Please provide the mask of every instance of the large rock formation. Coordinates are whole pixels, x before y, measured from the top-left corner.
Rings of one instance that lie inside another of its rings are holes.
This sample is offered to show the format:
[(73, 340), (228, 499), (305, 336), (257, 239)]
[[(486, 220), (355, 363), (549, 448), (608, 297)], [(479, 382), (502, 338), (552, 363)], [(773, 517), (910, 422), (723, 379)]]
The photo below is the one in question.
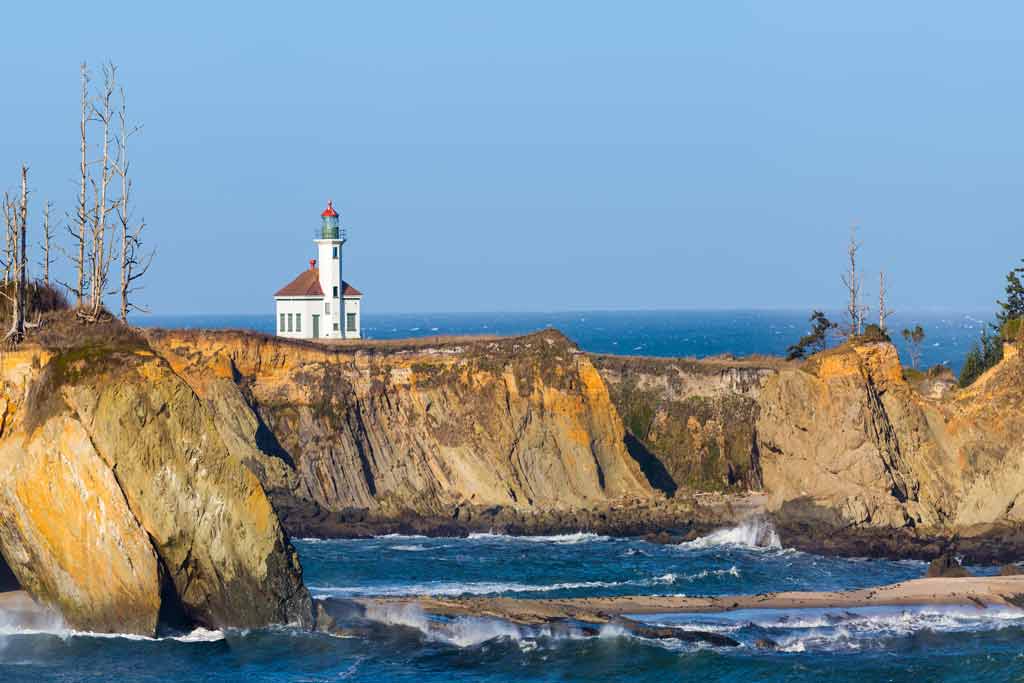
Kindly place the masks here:
[[(965, 390), (925, 395), (906, 382), (893, 345), (882, 342), (848, 344), (814, 357), (805, 364), (784, 369), (764, 382), (757, 431), (765, 489), (770, 492), (770, 506), (779, 521), (799, 533), (827, 536), (821, 529), (902, 530), (913, 539), (965, 537), (978, 539), (1000, 537), (1018, 545), (1024, 513), (1016, 505), (1024, 489), (1024, 360), (1012, 347), (1003, 361)], [(974, 549), (975, 558), (986, 554), (979, 542)]]
[(368, 343), (352, 347), (297, 343), (242, 333), (153, 332), (149, 340), (212, 408), (225, 443), (261, 444), (262, 449), (251, 449), (247, 463), (258, 473), (282, 512), (292, 518), (300, 509), (333, 512), (360, 510), (371, 517), (431, 516), (451, 519), (471, 509), (493, 507), (540, 511), (580, 508), (628, 499), (649, 499), (656, 494), (625, 448), (623, 427), (602, 380), (589, 359), (555, 331), (518, 338), (434, 342)]
[(255, 627), (273, 623), (311, 623), (310, 599), (302, 583), (300, 565), (257, 478), (242, 464), (242, 455), (225, 445), (205, 404), (142, 339), (113, 327), (110, 340), (89, 339), (76, 347), (53, 352), (30, 348), (4, 357), (0, 451), (0, 551), (19, 583), (41, 601), (57, 608), (71, 626), (90, 630), (155, 634), (160, 615), (214, 627)]
[(592, 360), (608, 385), (612, 399), (625, 424), (628, 444), (653, 484), (670, 495), (676, 491), (739, 491), (761, 488), (761, 474), (755, 432), (761, 386), (782, 364), (779, 360), (767, 358), (739, 360), (725, 358), (701, 360), (672, 359), (595, 355)]

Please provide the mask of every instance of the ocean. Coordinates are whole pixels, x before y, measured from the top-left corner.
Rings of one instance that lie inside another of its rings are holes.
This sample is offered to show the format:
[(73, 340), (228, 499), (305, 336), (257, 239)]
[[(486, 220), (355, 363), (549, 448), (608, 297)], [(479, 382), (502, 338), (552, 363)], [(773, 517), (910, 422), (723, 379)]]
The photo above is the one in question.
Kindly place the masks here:
[[(45, 681), (239, 681), (261, 683), (340, 681), (447, 683), (455, 681), (513, 682), (524, 681), (825, 681), (892, 682), (1020, 680), (1024, 673), (1024, 611), (921, 606), (904, 608), (751, 610), (715, 615), (651, 615), (642, 618), (649, 622), (724, 633), (742, 644), (728, 648), (635, 637), (607, 627), (594, 639), (476, 618), (459, 618), (438, 629), (439, 620), (410, 609), (382, 616), (369, 633), (347, 637), (302, 632), (286, 627), (257, 630), (196, 631), (153, 639), (79, 633), (58, 627), (29, 633), (0, 624), (0, 680), (12, 683)], [(313, 596), (416, 595), (500, 595), (514, 597), (560, 597), (641, 593), (703, 595), (795, 589), (828, 589), (862, 587), (921, 577), (927, 566), (922, 562), (829, 558), (782, 548), (769, 527), (751, 523), (679, 545), (657, 545), (636, 539), (615, 539), (582, 532), (560, 536), (516, 538), (482, 533), (465, 539), (391, 536), (360, 540), (295, 539)], [(777, 650), (756, 648), (758, 638), (775, 641)], [(992, 568), (972, 568), (979, 573), (992, 573)]]
[[(718, 310), (714, 311), (601, 311), (597, 312), (382, 314), (368, 312), (363, 315), (363, 333), (366, 338), (378, 339), (471, 334), (517, 335), (551, 327), (558, 329), (588, 352), (671, 357), (704, 357), (725, 354), (744, 356), (755, 354), (781, 355), (809, 329), (808, 313), (791, 311)], [(896, 314), (889, 320), (889, 328), (905, 364), (910, 365), (910, 355), (899, 331), (920, 324), (927, 334), (922, 347), (921, 368), (942, 364), (958, 373), (964, 356), (993, 316), (975, 312), (924, 312)], [(132, 323), (151, 327), (222, 328), (245, 329), (274, 334), (273, 314), (261, 315), (221, 315), (137, 316)], [(834, 320), (842, 319), (837, 313), (829, 316)]]
[[(824, 681), (891, 682), (1024, 680), (1024, 610), (923, 607), (816, 610), (750, 610), (718, 615), (652, 615), (644, 620), (727, 634), (742, 644), (733, 649), (641, 638), (607, 627), (594, 639), (480, 619), (462, 619), (444, 624), (412, 609), (381, 616), (371, 632), (346, 637), (304, 632), (285, 626), (257, 630), (191, 631), (154, 639), (74, 632), (60, 625), (28, 632), (0, 618), (0, 681), (11, 683), (49, 681), (242, 681), (249, 683), (343, 681), (440, 683), (538, 681)], [(752, 522), (687, 543), (660, 546), (638, 539), (615, 539), (587, 533), (520, 538), (480, 533), (463, 539), (392, 536), (358, 540), (295, 539), (310, 591), (316, 597), (431, 595), (449, 596), (570, 597), (625, 594), (700, 595), (866, 587), (921, 577), (927, 568), (922, 562), (822, 557), (781, 547), (771, 527)], [(374, 338), (460, 334), (518, 334), (548, 327), (560, 329), (587, 351), (672, 356), (780, 354), (807, 329), (804, 313), (746, 311), (513, 314), (365, 315), (366, 336)], [(985, 322), (982, 316), (960, 313), (896, 317), (892, 329), (919, 323), (927, 330), (924, 365), (946, 364), (955, 371)], [(168, 327), (239, 328), (272, 332), (272, 316), (150, 316), (136, 323)], [(756, 648), (759, 638), (775, 641), (777, 650)], [(975, 573), (993, 573), (992, 567), (974, 567)]]

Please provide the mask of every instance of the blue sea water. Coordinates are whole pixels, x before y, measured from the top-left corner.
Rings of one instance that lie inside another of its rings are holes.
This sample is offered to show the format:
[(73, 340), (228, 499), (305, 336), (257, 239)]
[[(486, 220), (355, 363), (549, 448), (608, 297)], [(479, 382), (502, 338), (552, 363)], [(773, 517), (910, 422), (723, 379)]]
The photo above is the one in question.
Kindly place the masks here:
[[(747, 610), (717, 615), (655, 615), (644, 617), (648, 622), (725, 633), (742, 643), (738, 648), (723, 648), (640, 638), (606, 627), (599, 637), (588, 638), (483, 619), (438, 620), (411, 609), (371, 612), (374, 629), (348, 638), (302, 632), (286, 627), (248, 631), (198, 631), (157, 640), (77, 633), (58, 627), (30, 633), (4, 625), (0, 613), (0, 681), (244, 681), (255, 683), (342, 681), (450, 683), (454, 681), (856, 681), (860, 682), (1009, 681), (1024, 677), (1024, 610), (922, 607), (901, 608), (776, 610)], [(515, 538), (483, 534), (464, 539), (391, 536), (361, 540), (296, 540), (311, 591), (316, 596), (402, 595), (548, 597), (628, 594), (728, 594), (790, 589), (827, 589), (868, 586), (920, 577), (926, 568), (921, 562), (828, 558), (781, 548), (769, 528), (749, 524), (680, 545), (657, 545), (636, 539), (616, 539), (583, 533), (549, 537)], [(757, 649), (756, 639), (775, 640), (778, 650)]]
[[(473, 334), (516, 335), (553, 327), (563, 332), (585, 350), (600, 353), (670, 357), (704, 357), (722, 354), (741, 356), (756, 354), (784, 355), (788, 346), (798, 340), (809, 328), (808, 313), (795, 311), (716, 310), (712, 311), (611, 311), (544, 313), (471, 313), (387, 314), (367, 312), (363, 315), (364, 337), (378, 339)], [(977, 312), (922, 312), (897, 314), (889, 319), (889, 328), (895, 331), (921, 324), (927, 335), (922, 350), (922, 368), (943, 363), (958, 373), (964, 356), (993, 316)], [(223, 329), (228, 328), (253, 330), (274, 334), (274, 315), (263, 315), (221, 315), (139, 316), (132, 321), (141, 326)], [(902, 337), (895, 333), (893, 337), (905, 364), (910, 365), (910, 357)], [(832, 320), (841, 320), (840, 314), (831, 314)]]

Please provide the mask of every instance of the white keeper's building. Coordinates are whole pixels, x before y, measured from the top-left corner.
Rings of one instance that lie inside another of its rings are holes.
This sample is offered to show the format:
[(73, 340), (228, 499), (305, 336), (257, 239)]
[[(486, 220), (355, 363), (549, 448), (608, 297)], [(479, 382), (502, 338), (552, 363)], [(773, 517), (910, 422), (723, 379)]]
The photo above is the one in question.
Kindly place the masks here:
[(361, 337), (361, 292), (342, 279), (343, 247), (346, 241), (345, 231), (340, 226), (339, 215), (329, 201), (326, 210), (321, 214), (322, 224), (316, 240), (318, 259), (311, 259), (308, 268), (275, 294), (277, 336), (304, 339), (357, 339)]

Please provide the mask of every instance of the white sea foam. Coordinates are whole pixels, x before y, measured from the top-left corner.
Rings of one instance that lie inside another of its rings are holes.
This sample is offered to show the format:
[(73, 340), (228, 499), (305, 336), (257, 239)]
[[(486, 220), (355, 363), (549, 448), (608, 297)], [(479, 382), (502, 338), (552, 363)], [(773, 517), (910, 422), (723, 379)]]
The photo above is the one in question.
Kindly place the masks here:
[(479, 617), (459, 617), (451, 619), (432, 618), (426, 615), (422, 609), (415, 605), (372, 604), (367, 607), (366, 617), (371, 620), (386, 624), (402, 626), (418, 630), (431, 640), (447, 643), (462, 648), (473, 647), (492, 640), (505, 638), (516, 641), (524, 651), (535, 649), (539, 638), (552, 639), (572, 639), (586, 637), (582, 631), (574, 627), (560, 628), (556, 631), (550, 627), (530, 627), (517, 625), (500, 619)]
[(638, 587), (650, 587), (697, 581), (714, 576), (740, 577), (740, 571), (734, 566), (727, 569), (702, 570), (693, 574), (668, 573), (653, 577), (616, 581), (597, 581), (560, 582), (549, 584), (526, 584), (515, 582), (430, 582), (342, 586), (309, 586), (309, 590), (317, 597), (391, 597), (424, 595), (446, 597), (469, 595), (486, 595), (516, 593), (538, 593), (567, 590), (610, 588), (629, 586)]
[(421, 552), (426, 551), (431, 549), (426, 546), (417, 544), (415, 545), (401, 545), (389, 546), (389, 549), (392, 550), (410, 552)]
[(529, 536), (515, 536), (488, 532), (484, 533), (472, 533), (467, 537), (471, 540), (501, 540), (525, 542), (548, 543), (567, 545), (590, 542), (608, 541), (610, 537), (581, 531), (572, 534)]
[(782, 548), (779, 536), (769, 521), (761, 517), (753, 517), (734, 527), (717, 530), (705, 536), (680, 544), (680, 547), (699, 549), (720, 546), (772, 549), (778, 550)]

